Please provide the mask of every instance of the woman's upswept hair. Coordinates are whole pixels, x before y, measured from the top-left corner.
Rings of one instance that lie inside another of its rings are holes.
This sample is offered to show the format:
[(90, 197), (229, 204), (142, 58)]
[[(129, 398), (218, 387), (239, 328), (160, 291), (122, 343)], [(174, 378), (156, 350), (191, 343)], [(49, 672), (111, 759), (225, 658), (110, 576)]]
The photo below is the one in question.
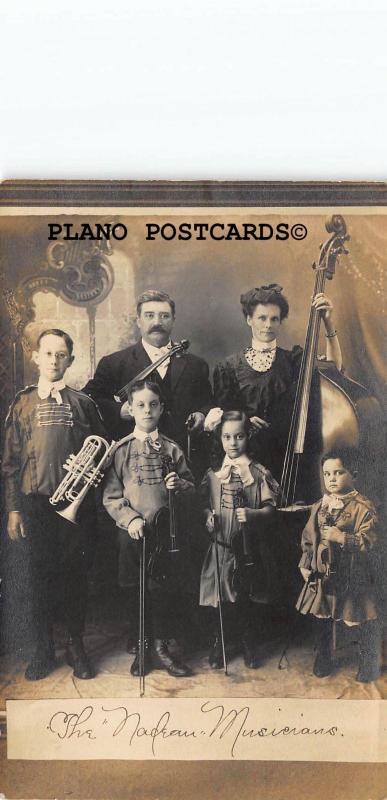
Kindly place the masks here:
[(278, 306), (280, 310), (280, 317), (281, 321), (287, 317), (289, 312), (289, 304), (286, 298), (282, 293), (282, 287), (277, 284), (271, 284), (254, 288), (241, 295), (240, 300), (245, 318), (252, 316), (257, 305), (259, 304), (266, 305), (270, 304)]

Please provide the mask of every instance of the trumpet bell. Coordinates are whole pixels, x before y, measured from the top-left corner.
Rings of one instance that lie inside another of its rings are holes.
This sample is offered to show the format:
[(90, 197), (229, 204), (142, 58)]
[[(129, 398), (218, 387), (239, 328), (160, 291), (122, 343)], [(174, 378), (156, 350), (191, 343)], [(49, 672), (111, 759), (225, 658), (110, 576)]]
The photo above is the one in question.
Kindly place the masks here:
[(78, 507), (80, 506), (74, 502), (68, 505), (67, 507), (62, 510), (56, 510), (56, 513), (68, 521), (75, 525), (79, 524), (76, 519)]

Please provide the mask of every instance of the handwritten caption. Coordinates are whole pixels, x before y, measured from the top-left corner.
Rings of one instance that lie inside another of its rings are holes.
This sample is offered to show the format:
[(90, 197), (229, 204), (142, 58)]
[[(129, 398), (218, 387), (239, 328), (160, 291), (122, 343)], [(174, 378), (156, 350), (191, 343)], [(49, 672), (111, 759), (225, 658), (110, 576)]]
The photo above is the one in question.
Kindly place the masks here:
[(52, 759), (121, 758), (130, 759), (249, 759), (377, 761), (386, 760), (386, 726), (380, 727), (380, 713), (387, 719), (383, 704), (365, 700), (367, 710), (360, 708), (365, 701), (313, 701), (266, 699), (233, 700), (207, 699), (146, 699), (136, 700), (99, 700), (9, 701), (7, 705), (8, 727), (8, 758)]

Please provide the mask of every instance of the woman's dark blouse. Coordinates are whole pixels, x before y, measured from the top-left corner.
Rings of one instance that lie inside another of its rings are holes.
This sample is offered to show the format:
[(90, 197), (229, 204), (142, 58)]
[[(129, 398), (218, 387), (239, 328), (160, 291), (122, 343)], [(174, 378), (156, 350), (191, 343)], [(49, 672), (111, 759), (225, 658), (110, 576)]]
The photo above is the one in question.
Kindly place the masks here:
[(277, 347), (275, 359), (270, 369), (265, 372), (258, 372), (249, 366), (243, 350), (229, 357), (214, 368), (214, 395), (216, 405), (225, 410), (239, 409), (245, 411), (248, 417), (257, 416), (269, 423), (270, 428), (257, 434), (259, 460), (272, 471), (278, 481), (281, 477), (280, 473), (287, 441), (302, 355), (302, 347), (296, 346), (290, 351)]

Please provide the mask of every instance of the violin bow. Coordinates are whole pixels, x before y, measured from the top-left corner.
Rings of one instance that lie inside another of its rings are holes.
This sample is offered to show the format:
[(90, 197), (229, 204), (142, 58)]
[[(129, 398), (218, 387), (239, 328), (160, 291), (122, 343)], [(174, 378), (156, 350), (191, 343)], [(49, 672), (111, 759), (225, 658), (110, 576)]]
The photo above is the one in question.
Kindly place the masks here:
[(217, 518), (215, 510), (212, 510), (214, 521), (214, 529), (215, 537), (214, 541), (215, 547), (216, 573), (216, 579), (217, 601), (219, 617), (219, 624), (222, 648), (222, 652), (224, 669), (224, 674), (228, 676), (228, 668), (226, 656), (225, 645), (222, 605), (220, 583), (220, 573), (219, 558), (217, 534)]
[(145, 576), (145, 549), (146, 543), (144, 535), (139, 543), (139, 602), (139, 681), (140, 697), (143, 697), (145, 693)]

